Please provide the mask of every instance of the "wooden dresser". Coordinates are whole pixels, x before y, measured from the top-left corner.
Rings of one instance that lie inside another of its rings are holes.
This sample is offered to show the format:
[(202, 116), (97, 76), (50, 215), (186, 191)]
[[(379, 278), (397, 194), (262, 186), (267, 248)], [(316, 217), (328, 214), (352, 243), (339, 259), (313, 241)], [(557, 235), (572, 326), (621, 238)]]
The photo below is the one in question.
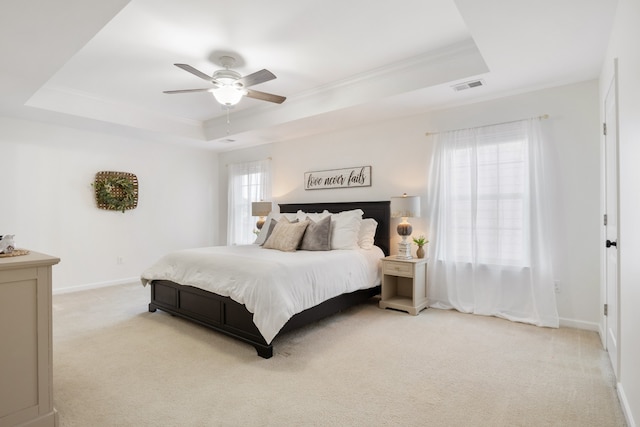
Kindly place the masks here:
[(53, 406), (52, 383), (52, 292), (51, 276), (52, 266), (60, 262), (58, 258), (34, 252), (25, 255), (0, 258), (0, 427), (19, 426), (41, 427), (58, 425), (58, 416)]

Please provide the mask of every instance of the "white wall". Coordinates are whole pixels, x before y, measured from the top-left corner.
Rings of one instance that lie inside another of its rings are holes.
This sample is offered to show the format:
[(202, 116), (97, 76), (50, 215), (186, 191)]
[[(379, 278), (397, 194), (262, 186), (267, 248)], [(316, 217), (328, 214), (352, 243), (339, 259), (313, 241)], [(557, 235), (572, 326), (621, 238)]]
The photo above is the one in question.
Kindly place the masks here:
[[(562, 171), (556, 184), (561, 192), (561, 207), (555, 216), (557, 232), (562, 234), (561, 244), (554, 254), (557, 264), (556, 278), (560, 281), (561, 291), (558, 295), (558, 308), (563, 324), (597, 330), (599, 318), (599, 188), (599, 136), (598, 81), (582, 83), (509, 97), (346, 130), (221, 154), (220, 165), (238, 161), (272, 157), (273, 195), (277, 202), (342, 201), (355, 200), (385, 200), (403, 193), (422, 196), (422, 211), (426, 212), (428, 173), (432, 149), (424, 132), (457, 129), (550, 114), (546, 123)], [(371, 187), (360, 188), (304, 191), (303, 172), (371, 164), (373, 170)], [(428, 218), (412, 219), (415, 234), (426, 233)], [(226, 201), (221, 200), (220, 218), (226, 218)], [(220, 174), (220, 189), (226, 188), (226, 175)], [(220, 235), (226, 234), (226, 220)]]
[[(16, 246), (61, 257), (61, 263), (53, 268), (54, 291), (113, 283), (138, 278), (141, 272), (162, 255), (172, 249), (210, 245), (217, 240), (217, 154), (206, 151), (71, 129), (64, 127), (0, 117), (0, 234), (15, 234)], [(91, 185), (96, 173), (102, 170), (126, 171), (138, 175), (140, 193), (138, 207), (125, 213), (97, 209)], [(117, 264), (117, 257), (122, 257), (123, 264)]]
[(620, 307), (620, 331), (619, 350), (620, 356), (618, 386), (618, 393), (631, 427), (640, 424), (640, 341), (640, 228), (637, 224), (640, 218), (640, 55), (636, 43), (640, 38), (640, 28), (637, 23), (640, 12), (640, 3), (636, 0), (619, 0), (615, 23), (600, 80), (600, 105), (604, 103), (607, 88), (614, 74), (613, 69), (614, 58), (618, 58), (619, 152), (619, 215), (620, 219), (619, 223)]

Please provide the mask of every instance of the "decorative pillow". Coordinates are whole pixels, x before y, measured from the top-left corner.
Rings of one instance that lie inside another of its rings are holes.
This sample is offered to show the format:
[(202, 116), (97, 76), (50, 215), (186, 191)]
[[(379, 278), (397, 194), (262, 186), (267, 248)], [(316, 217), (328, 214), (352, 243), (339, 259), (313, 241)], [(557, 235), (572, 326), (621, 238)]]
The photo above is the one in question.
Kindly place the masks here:
[(368, 250), (373, 248), (374, 244), (374, 238), (378, 223), (372, 218), (366, 218), (361, 221), (358, 239), (358, 244), (360, 248)]
[[(270, 212), (266, 218), (264, 224), (253, 244), (263, 245), (266, 240), (269, 236), (272, 231), (268, 226), (271, 222), (271, 220), (275, 220), (277, 222), (280, 218), (285, 217), (291, 222), (297, 221), (297, 215), (294, 213), (288, 213)], [(272, 227), (276, 225), (274, 224)]]
[(331, 249), (331, 216), (327, 216), (323, 219), (316, 222), (312, 220), (307, 215), (306, 219), (309, 223), (302, 238), (300, 249), (312, 251), (327, 251)]
[(357, 249), (360, 224), (362, 220), (363, 211), (359, 209), (355, 209), (357, 210), (345, 211), (336, 214), (332, 214), (331, 236), (331, 249)]
[[(263, 246), (267, 239), (269, 238), (273, 231), (278, 221), (272, 218), (269, 222), (265, 222), (260, 234), (256, 240), (256, 244), (257, 243), (261, 246)], [(259, 241), (262, 235), (262, 239), (260, 243), (258, 243), (258, 239)], [(263, 233), (264, 230), (264, 235)]]
[(309, 222), (305, 220), (301, 222), (289, 222), (286, 217), (282, 217), (275, 226), (271, 234), (267, 239), (263, 247), (269, 249), (275, 249), (290, 252), (296, 251), (301, 241)]
[(307, 216), (307, 215), (304, 211), (300, 210), (298, 210), (295, 215), (298, 220), (301, 221), (305, 220)]
[(277, 222), (277, 220), (273, 218), (275, 214), (271, 211), (266, 218), (263, 226), (260, 230), (254, 244), (263, 245), (269, 235), (272, 231), (275, 224), (271, 225), (273, 221)]
[[(296, 213), (280, 213), (278, 218), (275, 219), (278, 219), (282, 217), (286, 217), (289, 222), (294, 222), (298, 217)], [(301, 219), (299, 220), (304, 220), (304, 217)]]
[(296, 217), (301, 221), (305, 220), (306, 219), (310, 219), (315, 222), (319, 222), (318, 221), (327, 217), (331, 216), (331, 213), (327, 210), (325, 210), (321, 213), (309, 213), (298, 210)]

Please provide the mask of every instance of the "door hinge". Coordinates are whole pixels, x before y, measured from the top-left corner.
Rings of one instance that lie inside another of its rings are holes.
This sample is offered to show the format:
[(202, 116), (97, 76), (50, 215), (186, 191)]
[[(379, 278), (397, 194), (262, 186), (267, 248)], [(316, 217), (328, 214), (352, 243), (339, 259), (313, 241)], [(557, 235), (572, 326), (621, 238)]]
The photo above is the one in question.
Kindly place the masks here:
[(607, 226), (608, 222), (607, 214), (604, 214), (604, 218), (603, 222), (604, 226)]
[(606, 137), (607, 133), (607, 126), (606, 122), (604, 123), (603, 124), (603, 135), (605, 135)]
[(604, 304), (604, 316), (607, 316), (608, 314), (608, 304)]

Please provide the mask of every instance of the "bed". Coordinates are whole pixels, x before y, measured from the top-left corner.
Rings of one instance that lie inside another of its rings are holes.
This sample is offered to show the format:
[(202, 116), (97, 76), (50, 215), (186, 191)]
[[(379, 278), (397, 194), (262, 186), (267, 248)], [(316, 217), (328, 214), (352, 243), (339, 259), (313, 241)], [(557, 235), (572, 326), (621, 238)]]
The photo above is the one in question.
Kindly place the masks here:
[[(254, 314), (246, 306), (229, 297), (183, 283), (178, 283), (171, 280), (143, 278), (143, 284), (149, 283), (151, 291), (151, 300), (148, 308), (151, 313), (158, 309), (189, 320), (245, 342), (255, 347), (259, 357), (270, 358), (273, 354), (273, 339), (287, 332), (309, 324), (363, 302), (380, 293), (380, 285), (344, 293), (330, 298), (295, 314), (289, 318), (273, 337), (265, 338), (254, 321)], [(379, 248), (380, 257), (389, 255), (389, 226), (390, 220), (389, 201), (381, 202), (351, 202), (280, 204), (280, 212), (291, 214), (301, 211), (308, 213), (319, 213), (326, 210), (333, 213), (361, 209), (363, 218), (372, 218), (378, 223), (373, 244)]]

